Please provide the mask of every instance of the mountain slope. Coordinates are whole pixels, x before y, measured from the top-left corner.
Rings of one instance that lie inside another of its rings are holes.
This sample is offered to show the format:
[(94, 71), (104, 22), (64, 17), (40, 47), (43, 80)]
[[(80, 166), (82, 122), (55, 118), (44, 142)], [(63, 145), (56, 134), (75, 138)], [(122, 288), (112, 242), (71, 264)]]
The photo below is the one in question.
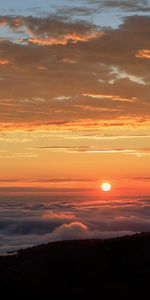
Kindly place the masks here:
[(52, 243), (38, 246), (24, 250), (20, 250), (17, 255), (11, 256), (0, 257), (0, 290), (5, 289), (5, 292), (12, 292), (21, 290), (26, 292), (32, 290), (36, 296), (41, 292), (56, 296), (64, 296), (70, 295), (69, 299), (80, 297), (86, 297), (91, 296), (99, 299), (103, 296), (118, 296), (122, 297), (131, 295), (136, 296), (143, 295), (149, 293), (150, 281), (150, 233), (144, 233), (132, 236), (107, 240), (89, 240), (67, 241)]

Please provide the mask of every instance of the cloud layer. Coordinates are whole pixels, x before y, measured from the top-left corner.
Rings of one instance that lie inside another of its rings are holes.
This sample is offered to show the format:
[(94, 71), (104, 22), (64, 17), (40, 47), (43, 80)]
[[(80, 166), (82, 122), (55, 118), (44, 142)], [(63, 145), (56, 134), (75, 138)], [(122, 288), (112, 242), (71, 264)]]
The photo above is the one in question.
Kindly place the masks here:
[(150, 18), (147, 16), (132, 16), (126, 17), (121, 25), (115, 29), (105, 27), (103, 28), (84, 21), (73, 21), (64, 17), (52, 16), (44, 18), (16, 16), (0, 16), (1, 31), (11, 28), (11, 34), (9, 34), (0, 41), (1, 48), (0, 57), (1, 78), (0, 83), (1, 94), (0, 101), (0, 105), (2, 114), (1, 121), (1, 128), (8, 128), (20, 126), (28, 127), (49, 126), (86, 126), (90, 121), (93, 127), (95, 123), (103, 120), (111, 122), (114, 120), (119, 123), (135, 123), (139, 125), (142, 123), (148, 123), (150, 107), (149, 106), (149, 89), (150, 85), (149, 64), (149, 57), (150, 45), (149, 41), (150, 27)]
[(74, 196), (73, 200), (71, 196), (50, 196), (41, 200), (37, 195), (37, 199), (30, 197), (19, 198), (11, 197), (12, 200), (5, 198), (3, 202), (1, 198), (0, 217), (0, 253), (5, 253), (5, 252), (31, 246), (40, 243), (68, 239), (105, 238), (124, 235), (142, 231), (150, 231), (150, 212), (149, 197), (143, 197), (140, 198), (134, 197), (118, 199), (102, 198), (97, 199), (97, 198), (79, 194)]

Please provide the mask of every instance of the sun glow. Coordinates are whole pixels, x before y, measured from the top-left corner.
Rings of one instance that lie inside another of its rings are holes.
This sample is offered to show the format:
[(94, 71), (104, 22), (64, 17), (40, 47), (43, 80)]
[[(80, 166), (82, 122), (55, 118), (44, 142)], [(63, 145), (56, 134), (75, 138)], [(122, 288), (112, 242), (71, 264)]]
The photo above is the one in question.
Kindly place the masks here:
[(112, 188), (110, 183), (105, 182), (103, 183), (102, 183), (101, 187), (102, 191), (107, 192), (111, 190), (111, 188)]

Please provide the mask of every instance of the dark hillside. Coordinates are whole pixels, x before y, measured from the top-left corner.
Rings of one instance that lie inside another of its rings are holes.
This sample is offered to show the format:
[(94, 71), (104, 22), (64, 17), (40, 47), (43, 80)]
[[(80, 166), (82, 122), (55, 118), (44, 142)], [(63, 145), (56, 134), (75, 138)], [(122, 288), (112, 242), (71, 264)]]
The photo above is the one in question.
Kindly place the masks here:
[(47, 298), (53, 299), (58, 296), (65, 296), (69, 299), (79, 297), (86, 298), (90, 295), (99, 299), (104, 299), (104, 296), (119, 296), (121, 297), (133, 295), (135, 297), (141, 295), (141, 297), (149, 293), (150, 285), (150, 233), (144, 233), (132, 236), (107, 240), (88, 240), (68, 241), (52, 243), (38, 246), (24, 250), (20, 250), (17, 255), (11, 256), (0, 257), (0, 284), (1, 292), (4, 288), (6, 292), (12, 292), (21, 291), (21, 293), (31, 291), (37, 296), (41, 291), (43, 295), (48, 295)]

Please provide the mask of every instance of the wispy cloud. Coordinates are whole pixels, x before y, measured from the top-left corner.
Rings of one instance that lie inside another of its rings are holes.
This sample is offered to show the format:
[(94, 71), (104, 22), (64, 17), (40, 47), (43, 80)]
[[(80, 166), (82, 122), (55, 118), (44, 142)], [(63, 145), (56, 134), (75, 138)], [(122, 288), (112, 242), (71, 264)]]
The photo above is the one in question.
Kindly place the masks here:
[[(117, 80), (122, 79), (128, 79), (132, 82), (134, 82), (138, 84), (144, 85), (149, 84), (149, 82), (145, 82), (144, 78), (142, 77), (137, 76), (130, 74), (129, 74), (126, 72), (122, 70), (120, 70), (116, 67), (112, 66), (111, 68), (110, 75), (114, 75), (115, 78), (110, 80), (109, 83), (112, 84)], [(139, 57), (137, 53), (136, 57)]]
[[(124, 1), (118, 0), (106, 0), (108, 1), (102, 0), (104, 1), (95, 1), (98, 7), (102, 9), (103, 8), (107, 9), (111, 9), (115, 8), (119, 9), (123, 11), (130, 12), (138, 12), (143, 13), (150, 12), (150, 4), (149, 0), (122, 0)], [(89, 1), (87, 2), (92, 4), (94, 2), (91, 0), (87, 0)]]
[(132, 97), (131, 99), (125, 98), (123, 98), (117, 95), (106, 95), (108, 94), (104, 95), (102, 95), (98, 94), (100, 95), (88, 94), (83, 94), (84, 97), (88, 97), (93, 99), (102, 100), (108, 100), (106, 99), (111, 100), (125, 102), (135, 102), (136, 100), (136, 98)]
[(150, 155), (150, 149), (148, 148), (130, 149), (129, 147), (128, 149), (122, 148), (114, 149), (116, 148), (112, 148), (106, 149), (108, 148), (102, 149), (100, 147), (90, 146), (52, 146), (41, 146), (34, 148), (36, 149), (43, 150), (47, 150), (59, 152), (60, 151), (74, 153), (97, 153), (114, 154), (118, 153), (128, 155), (134, 155), (139, 156)]
[(34, 153), (28, 152), (16, 153), (18, 152), (13, 153), (7, 152), (9, 151), (5, 151), (2, 153), (0, 153), (0, 159), (24, 159), (29, 158), (33, 159), (38, 157), (38, 155)]
[(75, 34), (77, 33), (71, 33), (73, 34), (68, 34), (64, 36), (63, 37), (58, 39), (54, 38), (41, 38), (33, 37), (28, 39), (28, 42), (31, 43), (44, 46), (61, 45), (65, 45), (70, 42), (73, 43), (82, 42), (86, 42), (92, 39), (98, 38), (99, 37), (103, 35), (103, 33), (91, 33), (83, 35)]
[(17, 183), (21, 182), (24, 183), (22, 182), (31, 183), (61, 183), (84, 182), (91, 182), (96, 180), (92, 178), (87, 179), (89, 178), (70, 178), (60, 177), (58, 178), (31, 178), (33, 179), (29, 178), (14, 178), (0, 179), (0, 183)]

